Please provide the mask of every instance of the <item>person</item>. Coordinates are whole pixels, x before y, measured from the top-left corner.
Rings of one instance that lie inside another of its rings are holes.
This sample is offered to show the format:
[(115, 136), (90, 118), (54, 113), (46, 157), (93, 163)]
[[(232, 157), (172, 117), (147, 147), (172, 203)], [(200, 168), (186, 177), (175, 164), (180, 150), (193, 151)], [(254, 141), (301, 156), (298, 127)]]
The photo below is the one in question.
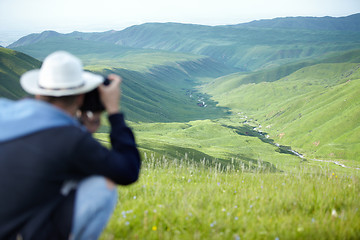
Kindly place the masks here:
[[(46, 57), (40, 69), (31, 70), (21, 76), (20, 83), (24, 90), (36, 97), (32, 99), (25, 99), (14, 101), (0, 98), (0, 235), (0, 239), (98, 239), (114, 209), (117, 199), (117, 190), (113, 184), (128, 185), (137, 181), (141, 165), (140, 158), (133, 133), (124, 120), (124, 115), (120, 112), (121, 78), (117, 75), (112, 74), (108, 76), (110, 82), (109, 86), (102, 85), (103, 77), (83, 70), (81, 60), (66, 51), (57, 51)], [(90, 132), (85, 129), (74, 116), (82, 105), (84, 94), (97, 87), (111, 126), (110, 136), (112, 149), (106, 148), (93, 138)]]

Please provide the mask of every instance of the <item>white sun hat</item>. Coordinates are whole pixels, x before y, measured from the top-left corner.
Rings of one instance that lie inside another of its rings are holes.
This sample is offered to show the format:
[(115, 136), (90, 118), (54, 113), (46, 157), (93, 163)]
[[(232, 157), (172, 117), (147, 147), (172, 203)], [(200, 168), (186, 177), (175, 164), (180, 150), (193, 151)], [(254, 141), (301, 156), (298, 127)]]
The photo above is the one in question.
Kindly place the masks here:
[(88, 92), (94, 89), (103, 82), (103, 76), (84, 71), (80, 59), (65, 51), (57, 51), (46, 57), (40, 69), (30, 70), (22, 75), (20, 81), (22, 88), (27, 92), (34, 95), (54, 96), (55, 97), (74, 95)]

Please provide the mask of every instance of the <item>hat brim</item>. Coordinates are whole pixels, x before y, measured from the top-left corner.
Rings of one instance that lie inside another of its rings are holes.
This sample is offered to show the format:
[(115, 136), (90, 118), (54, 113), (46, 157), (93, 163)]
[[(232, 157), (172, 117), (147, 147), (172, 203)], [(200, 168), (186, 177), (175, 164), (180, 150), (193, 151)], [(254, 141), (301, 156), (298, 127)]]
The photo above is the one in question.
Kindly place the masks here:
[(102, 76), (88, 72), (83, 71), (82, 76), (84, 84), (78, 87), (69, 89), (51, 89), (41, 88), (38, 83), (40, 72), (40, 69), (30, 70), (21, 76), (20, 83), (23, 89), (27, 92), (34, 95), (52, 96), (56, 97), (74, 95), (85, 93), (90, 91), (94, 89), (100, 85), (104, 80)]

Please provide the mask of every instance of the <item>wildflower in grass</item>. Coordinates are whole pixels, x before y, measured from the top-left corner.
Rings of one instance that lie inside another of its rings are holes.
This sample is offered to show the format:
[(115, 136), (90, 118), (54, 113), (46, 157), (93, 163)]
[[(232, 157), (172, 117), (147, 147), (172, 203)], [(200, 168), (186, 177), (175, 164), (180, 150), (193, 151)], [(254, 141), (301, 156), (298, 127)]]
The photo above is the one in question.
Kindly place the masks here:
[(153, 226), (152, 229), (153, 231), (157, 231), (157, 226)]
[(130, 225), (130, 222), (126, 221), (125, 225), (128, 225), (126, 226)]
[(334, 209), (333, 208), (331, 215), (333, 219), (337, 218), (338, 216), (337, 211)]
[(216, 223), (216, 221), (215, 221), (209, 225), (211, 226), (209, 227), (214, 227)]

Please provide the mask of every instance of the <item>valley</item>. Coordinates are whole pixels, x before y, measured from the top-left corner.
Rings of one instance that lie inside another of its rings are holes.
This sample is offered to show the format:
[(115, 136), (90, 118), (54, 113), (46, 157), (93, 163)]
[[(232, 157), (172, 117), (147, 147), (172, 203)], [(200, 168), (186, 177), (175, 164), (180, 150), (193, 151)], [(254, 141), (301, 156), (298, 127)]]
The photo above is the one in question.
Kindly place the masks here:
[[(299, 165), (322, 165), (321, 161), (338, 162), (353, 169), (359, 167), (360, 156), (359, 127), (360, 41), (360, 31), (351, 25), (342, 25), (343, 19), (324, 19), (322, 24), (315, 19), (294, 18), (290, 19), (277, 19), (248, 24), (210, 27), (200, 25), (169, 23), (150, 23), (130, 27), (122, 31), (109, 31), (101, 33), (85, 33), (77, 32), (63, 34), (51, 31), (25, 36), (2, 50), (6, 55), (2, 55), (0, 96), (15, 98), (25, 97), (16, 80), (25, 70), (37, 67), (48, 54), (58, 49), (67, 50), (82, 59), (86, 70), (105, 75), (112, 72), (123, 76), (123, 95), (121, 105), (128, 121), (135, 131), (139, 146), (144, 153), (177, 158), (186, 154), (196, 161), (206, 159), (224, 164), (235, 162), (250, 169), (252, 165), (265, 164), (272, 171), (285, 171)], [(102, 126), (96, 135), (103, 143), (107, 142), (108, 124), (104, 115)], [(11, 60), (19, 63), (25, 60), (32, 63), (15, 70), (9, 70), (15, 63), (9, 63), (10, 56), (21, 56), (21, 60)], [(295, 29), (287, 27), (290, 21), (302, 22), (301, 28)], [(337, 22), (342, 29), (331, 29), (326, 21)], [(358, 15), (347, 16), (348, 21), (358, 22)], [(311, 29), (316, 25), (318, 30)]]

